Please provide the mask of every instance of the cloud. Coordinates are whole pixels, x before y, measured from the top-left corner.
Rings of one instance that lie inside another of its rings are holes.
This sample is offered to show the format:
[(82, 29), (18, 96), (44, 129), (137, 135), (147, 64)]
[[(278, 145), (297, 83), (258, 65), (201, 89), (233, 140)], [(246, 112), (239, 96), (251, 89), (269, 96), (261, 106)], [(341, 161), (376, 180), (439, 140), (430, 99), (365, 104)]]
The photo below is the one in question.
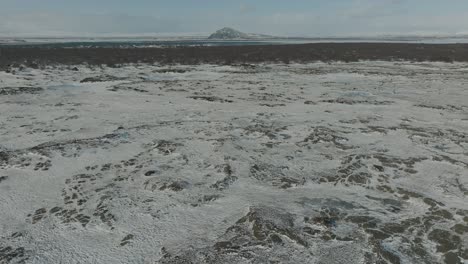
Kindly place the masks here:
[(405, 1), (406, 0), (353, 0), (350, 6), (339, 11), (338, 14), (348, 17), (359, 18), (363, 18), (376, 17), (387, 16), (403, 12), (400, 8)]
[(239, 8), (240, 12), (240, 13), (245, 14), (255, 12), (256, 10), (255, 6), (245, 3), (241, 3)]
[(353, 36), (413, 34), (454, 34), (468, 31), (468, 11), (464, 10), (435, 14), (424, 13), (407, 9), (410, 0), (353, 0), (334, 6), (334, 9), (312, 9), (304, 11), (293, 11), (285, 12), (258, 10), (249, 2), (239, 2), (239, 10), (196, 11), (184, 16), (174, 13), (150, 16), (119, 14), (69, 14), (49, 12), (39, 12), (8, 14), (0, 13), (0, 35), (31, 36), (81, 36), (110, 34), (117, 35), (143, 35), (161, 33), (180, 33), (189, 32), (194, 33), (203, 32), (207, 35), (211, 32), (225, 26), (230, 26), (249, 33), (259, 33), (282, 36)]
[(0, 16), (0, 34), (5, 35), (32, 35), (36, 36), (47, 35), (72, 35), (103, 34), (115, 33), (118, 34), (134, 34), (154, 32), (180, 32), (182, 29), (180, 22), (174, 19), (161, 18), (146, 16), (139, 16), (108, 14), (97, 15), (85, 14), (68, 15), (55, 13), (30, 13), (26, 14), (4, 15)]

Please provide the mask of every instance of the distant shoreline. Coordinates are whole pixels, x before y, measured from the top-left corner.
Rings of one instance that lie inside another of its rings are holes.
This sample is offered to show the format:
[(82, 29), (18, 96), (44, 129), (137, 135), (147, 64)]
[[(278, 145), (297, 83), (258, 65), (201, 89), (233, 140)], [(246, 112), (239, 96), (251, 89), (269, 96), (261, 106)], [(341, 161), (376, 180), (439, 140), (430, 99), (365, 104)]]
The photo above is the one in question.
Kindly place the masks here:
[(218, 64), (261, 63), (269, 62), (280, 63), (304, 63), (318, 61), (343, 61), (347, 62), (363, 60), (406, 61), (468, 62), (468, 44), (420, 44), (398, 43), (316, 43), (314, 44), (277, 45), (251, 45), (196, 47), (152, 48), (66, 48), (54, 47), (50, 48), (30, 47), (0, 46), (0, 70), (5, 70), (14, 65), (24, 65), (28, 67), (38, 67), (57, 64), (72, 65), (84, 64), (117, 66), (122, 64), (135, 63), (184, 64), (201, 64), (205, 63)]
[(0, 37), (0, 47), (8, 47), (12, 46), (19, 47), (55, 47), (59, 48), (82, 47), (86, 48), (93, 47), (111, 47), (115, 48), (124, 47), (153, 47), (158, 46), (162, 47), (185, 46), (222, 46), (245, 45), (259, 45), (266, 44), (270, 45), (293, 44), (339, 43), (400, 43), (423, 44), (468, 44), (468, 36), (433, 37), (427, 36), (389, 36), (387, 37), (289, 37), (267, 37), (243, 39), (209, 39), (205, 37), (30, 37), (26, 38), (16, 37)]

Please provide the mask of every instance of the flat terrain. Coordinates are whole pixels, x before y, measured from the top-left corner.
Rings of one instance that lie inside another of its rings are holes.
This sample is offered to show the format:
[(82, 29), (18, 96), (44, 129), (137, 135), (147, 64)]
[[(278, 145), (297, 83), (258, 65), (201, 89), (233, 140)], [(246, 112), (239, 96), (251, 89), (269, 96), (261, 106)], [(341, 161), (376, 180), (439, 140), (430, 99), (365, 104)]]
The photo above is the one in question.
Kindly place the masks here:
[(202, 64), (206, 63), (217, 64), (276, 62), (288, 63), (293, 62), (313, 62), (320, 61), (324, 62), (335, 61), (383, 60), (390, 61), (404, 60), (409, 61), (419, 61), (468, 62), (468, 44), (426, 44), (370, 43), (315, 43), (317, 44), (283, 45), (227, 46), (198, 47), (146, 48), (52, 48), (0, 46), (0, 70), (7, 70), (10, 65), (19, 65), (23, 64), (29, 67), (38, 68), (55, 64), (61, 64), (72, 65), (85, 63), (91, 65), (108, 65), (112, 67), (122, 64), (144, 62), (148, 63), (179, 64)]
[[(356, 263), (466, 263), (468, 257), (468, 64), (432, 62), (372, 62), (291, 64), (191, 65), (158, 66), (144, 63), (112, 67), (91, 65), (125, 61), (126, 54), (136, 54), (130, 61), (152, 50), (20, 50), (1, 50), (10, 62), (26, 58), (37, 63), (35, 70), (29, 67), (11, 68), (0, 74), (0, 263)], [(174, 61), (198, 58), (202, 53), (182, 58), (173, 53)], [(455, 53), (466, 50), (466, 46), (454, 46)], [(333, 56), (331, 51), (310, 56)], [(424, 58), (409, 52), (404, 57)], [(249, 50), (246, 46), (235, 58)], [(71, 65), (83, 61), (89, 65)], [(245, 60), (256, 60), (249, 55)]]

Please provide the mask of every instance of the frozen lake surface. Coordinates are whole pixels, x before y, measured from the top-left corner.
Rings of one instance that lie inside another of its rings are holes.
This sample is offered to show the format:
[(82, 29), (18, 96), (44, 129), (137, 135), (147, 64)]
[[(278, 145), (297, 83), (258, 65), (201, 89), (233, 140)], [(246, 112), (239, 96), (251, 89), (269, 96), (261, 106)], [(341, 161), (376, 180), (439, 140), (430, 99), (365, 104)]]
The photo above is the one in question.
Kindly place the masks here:
[(272, 38), (244, 40), (212, 40), (204, 38), (189, 38), (185, 37), (161, 38), (142, 37), (126, 38), (80, 38), (76, 37), (70, 38), (12, 38), (0, 37), (0, 47), (19, 47), (64, 48), (135, 48), (158, 47), (162, 48), (175, 47), (217, 46), (246, 46), (269, 45), (301, 44), (320, 43), (401, 43), (424, 44), (464, 44), (468, 43), (468, 36), (436, 37), (401, 36), (401, 37), (390, 36), (388, 37), (340, 37), (306, 38)]

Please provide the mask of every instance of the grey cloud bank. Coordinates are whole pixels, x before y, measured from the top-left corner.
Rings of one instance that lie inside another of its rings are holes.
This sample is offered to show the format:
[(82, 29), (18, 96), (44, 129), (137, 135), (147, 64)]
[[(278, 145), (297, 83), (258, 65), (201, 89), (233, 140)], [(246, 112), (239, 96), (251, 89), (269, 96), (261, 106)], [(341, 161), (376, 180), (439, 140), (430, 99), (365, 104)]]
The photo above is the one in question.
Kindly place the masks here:
[(307, 10), (300, 12), (293, 12), (286, 10), (279, 12), (263, 12), (262, 6), (246, 3), (240, 3), (236, 9), (228, 11), (198, 10), (188, 14), (184, 12), (177, 14), (163, 12), (152, 14), (127, 14), (105, 13), (99, 14), (60, 12), (23, 12), (17, 11), (10, 13), (0, 11), (0, 36), (32, 36), (113, 35), (137, 35), (170, 33), (175, 34), (208, 34), (220, 28), (227, 26), (251, 33), (260, 33), (279, 36), (308, 36), (312, 37), (337, 36), (400, 35), (435, 35), (442, 34), (446, 35), (463, 34), (468, 32), (468, 11), (463, 11), (456, 13), (441, 13), (437, 15), (405, 10), (401, 5), (405, 0), (383, 0), (375, 1), (359, 0), (346, 7), (342, 7), (325, 13), (320, 10)]

